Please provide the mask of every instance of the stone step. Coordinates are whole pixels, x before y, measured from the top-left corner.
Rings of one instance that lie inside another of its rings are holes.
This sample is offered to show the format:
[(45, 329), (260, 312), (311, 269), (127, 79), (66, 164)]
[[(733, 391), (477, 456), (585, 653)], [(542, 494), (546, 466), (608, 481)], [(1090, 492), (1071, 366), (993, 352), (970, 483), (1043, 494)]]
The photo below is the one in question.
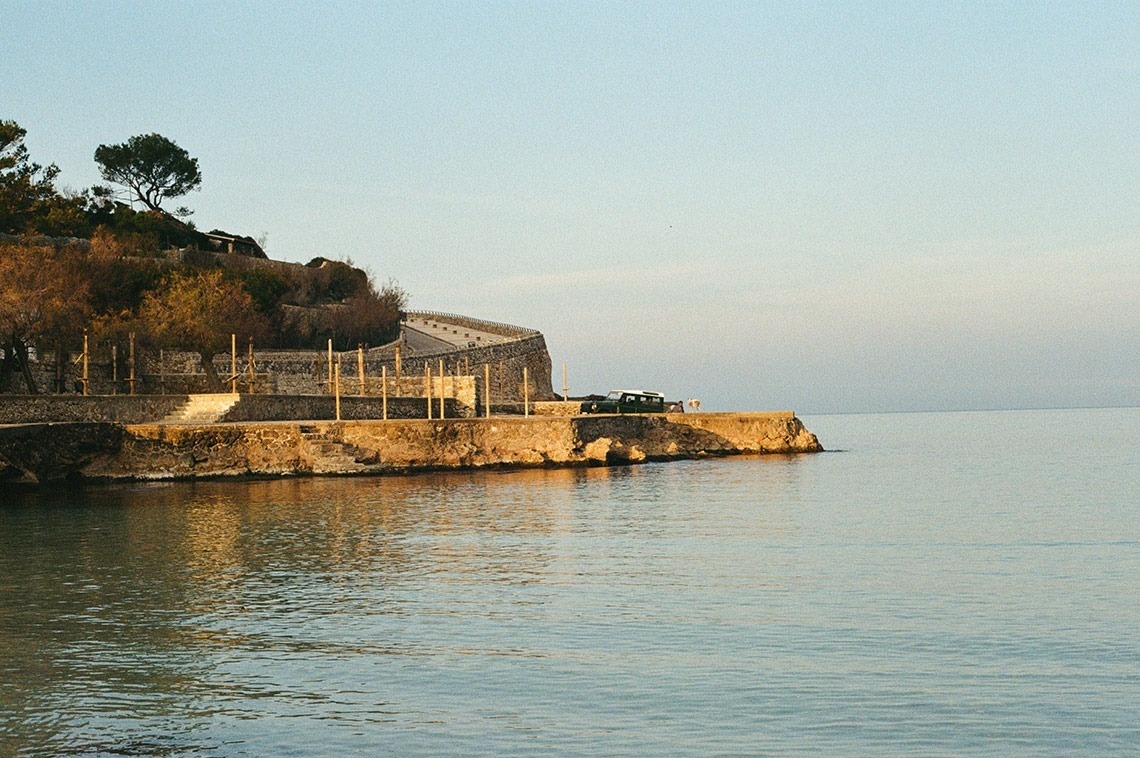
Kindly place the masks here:
[(365, 470), (365, 466), (357, 461), (356, 450), (353, 446), (325, 437), (318, 428), (301, 426), (301, 434), (312, 462), (311, 469), (313, 473), (346, 473), (357, 472)]
[(211, 394), (198, 394), (190, 395), (185, 403), (162, 420), (162, 423), (214, 423), (220, 420), (240, 399), (240, 395), (231, 393), (213, 393)]

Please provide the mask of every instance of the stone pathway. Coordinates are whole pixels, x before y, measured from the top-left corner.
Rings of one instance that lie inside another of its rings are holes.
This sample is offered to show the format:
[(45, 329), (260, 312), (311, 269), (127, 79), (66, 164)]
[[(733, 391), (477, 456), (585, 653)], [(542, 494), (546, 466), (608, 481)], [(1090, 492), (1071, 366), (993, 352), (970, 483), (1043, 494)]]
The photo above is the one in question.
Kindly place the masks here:
[[(403, 323), (407, 343), (417, 351), (426, 352), (442, 349), (475, 347), (511, 341), (518, 338), (505, 335), (430, 319), (426, 317), (409, 315)], [(417, 340), (422, 344), (422, 348), (416, 344)]]

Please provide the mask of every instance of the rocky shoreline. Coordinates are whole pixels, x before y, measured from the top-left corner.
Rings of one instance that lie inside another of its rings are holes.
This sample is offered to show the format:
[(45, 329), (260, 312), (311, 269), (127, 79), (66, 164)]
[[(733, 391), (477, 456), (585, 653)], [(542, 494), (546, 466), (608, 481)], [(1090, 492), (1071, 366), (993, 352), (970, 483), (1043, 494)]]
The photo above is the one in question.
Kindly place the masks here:
[(596, 466), (746, 454), (820, 452), (823, 447), (792, 412), (604, 416), (502, 417), (471, 419), (361, 421), (300, 421), (194, 424), (121, 424), (102, 422), (17, 425), (0, 428), (0, 484), (34, 484), (56, 481), (98, 482), (102, 481), (327, 475), (377, 475), (460, 469)]

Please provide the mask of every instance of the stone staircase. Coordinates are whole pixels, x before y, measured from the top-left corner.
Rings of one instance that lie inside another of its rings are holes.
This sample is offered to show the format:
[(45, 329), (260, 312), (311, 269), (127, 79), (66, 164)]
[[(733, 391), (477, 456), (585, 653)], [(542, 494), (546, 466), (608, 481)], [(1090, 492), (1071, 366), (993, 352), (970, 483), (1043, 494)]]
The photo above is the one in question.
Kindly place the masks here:
[(240, 399), (240, 394), (193, 394), (188, 396), (188, 401), (179, 408), (161, 420), (161, 423), (174, 423), (197, 424), (214, 423), (220, 420)]
[(311, 472), (315, 474), (340, 474), (364, 471), (367, 467), (358, 461), (359, 449), (326, 436), (325, 432), (315, 425), (301, 425), (300, 430), (311, 465)]

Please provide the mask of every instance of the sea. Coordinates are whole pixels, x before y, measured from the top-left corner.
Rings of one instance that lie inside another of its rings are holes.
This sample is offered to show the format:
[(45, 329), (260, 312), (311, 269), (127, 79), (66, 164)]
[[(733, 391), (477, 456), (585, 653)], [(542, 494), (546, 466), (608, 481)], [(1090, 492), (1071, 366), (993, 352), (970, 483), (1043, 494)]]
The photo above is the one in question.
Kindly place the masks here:
[(0, 756), (647, 755), (1140, 755), (1140, 408), (1110, 409), (804, 416), (828, 452), (813, 455), (739, 457), (575, 470), (488, 471), (390, 477), (124, 484), (0, 492)]

